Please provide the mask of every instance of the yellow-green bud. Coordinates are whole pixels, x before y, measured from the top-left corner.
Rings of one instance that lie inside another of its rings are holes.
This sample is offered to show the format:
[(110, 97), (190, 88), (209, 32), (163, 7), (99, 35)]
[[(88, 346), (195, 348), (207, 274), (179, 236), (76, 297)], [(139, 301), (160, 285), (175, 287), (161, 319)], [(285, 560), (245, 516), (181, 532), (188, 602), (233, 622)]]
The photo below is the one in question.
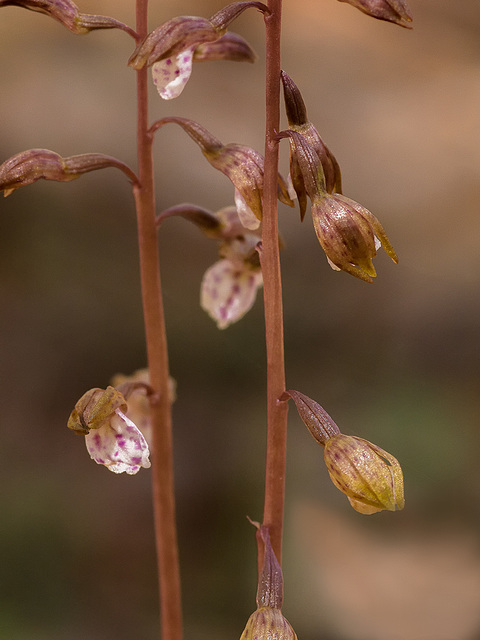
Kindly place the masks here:
[(338, 434), (326, 441), (324, 452), (325, 462), (332, 481), (348, 498), (353, 508), (361, 513), (369, 514), (385, 510), (393, 511), (404, 509), (404, 495), (403, 474), (399, 463), (396, 458), (379, 447), (359, 437)]

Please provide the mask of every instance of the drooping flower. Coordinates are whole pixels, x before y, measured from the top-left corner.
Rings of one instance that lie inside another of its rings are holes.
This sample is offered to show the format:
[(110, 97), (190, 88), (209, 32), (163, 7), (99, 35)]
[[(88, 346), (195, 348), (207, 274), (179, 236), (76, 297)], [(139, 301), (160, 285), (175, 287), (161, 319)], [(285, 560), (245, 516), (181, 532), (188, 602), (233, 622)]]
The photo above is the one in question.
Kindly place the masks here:
[[(212, 166), (228, 177), (235, 187), (235, 199), (238, 215), (244, 227), (250, 230), (256, 230), (260, 225), (263, 211), (264, 157), (251, 147), (234, 143), (224, 144), (199, 123), (189, 119), (173, 116), (162, 118), (152, 126), (151, 131), (155, 131), (160, 127), (168, 123), (178, 124), (200, 148), (203, 154)], [(287, 186), (281, 175), (278, 173), (278, 200), (290, 206), (295, 206), (289, 195)]]
[(366, 14), (374, 18), (391, 22), (403, 27), (411, 29), (412, 16), (405, 0), (338, 0), (341, 2), (345, 2), (350, 4)]
[(246, 9), (252, 7), (268, 13), (267, 7), (260, 2), (254, 1), (233, 2), (208, 19), (195, 16), (181, 16), (173, 18), (151, 32), (138, 46), (129, 60), (129, 66), (137, 70), (146, 66), (151, 67), (153, 80), (161, 97), (166, 100), (179, 97), (191, 75), (193, 61), (221, 60), (244, 61), (254, 62), (256, 55), (247, 42), (237, 34), (227, 34), (227, 26)]
[(283, 602), (283, 578), (282, 571), (271, 545), (268, 528), (255, 523), (258, 529), (258, 534), (264, 546), (264, 560), (258, 583), (256, 602), (258, 607), (250, 617), (242, 634), (240, 640), (297, 640), (297, 636), (291, 625), (282, 614), (281, 609)]
[(397, 459), (386, 451), (362, 438), (342, 434), (330, 415), (317, 403), (307, 396), (297, 391), (289, 390), (283, 394), (281, 400), (293, 399), (300, 417), (314, 438), (324, 449), (324, 459), (331, 479), (335, 486), (346, 495), (352, 507), (360, 513), (369, 515), (384, 510), (394, 511), (404, 509), (404, 487), (402, 470)]
[(298, 131), (288, 130), (280, 133), (278, 137), (288, 137), (291, 141), (302, 177), (305, 190), (312, 202), (312, 216), (316, 234), (331, 267), (336, 270), (342, 270), (364, 281), (371, 283), (376, 274), (372, 261), (379, 247), (383, 246), (387, 254), (397, 264), (398, 259), (382, 225), (368, 209), (341, 194), (327, 192), (322, 164), (318, 154), (312, 145)]
[(105, 466), (114, 473), (136, 474), (142, 467), (147, 468), (151, 466), (149, 458), (149, 448), (145, 438), (137, 426), (128, 415), (128, 405), (125, 397), (119, 390), (109, 385), (105, 390), (98, 388), (91, 389), (84, 394), (77, 403), (69, 418), (67, 426), (78, 434), (84, 435), (87, 449), (92, 459), (96, 462)]
[(64, 158), (52, 151), (44, 149), (31, 149), (19, 153), (6, 160), (0, 167), (0, 191), (4, 191), (5, 198), (18, 188), (31, 184), (41, 179), (68, 182), (73, 180), (88, 172), (114, 166), (124, 172), (133, 183), (137, 183), (137, 178), (129, 167), (115, 158), (97, 153), (83, 154)]
[(219, 251), (220, 259), (205, 272), (202, 282), (200, 300), (201, 306), (217, 324), (218, 328), (223, 329), (242, 318), (254, 304), (257, 292), (263, 282), (257, 247), (261, 237), (260, 230), (247, 231), (240, 220), (238, 208), (231, 206), (214, 213), (194, 205), (184, 204), (167, 209), (158, 216), (157, 220), (160, 225), (166, 218), (177, 216), (182, 217), (197, 225), (207, 237), (220, 241)]
[(71, 0), (0, 0), (0, 7), (11, 6), (16, 6), (48, 15), (62, 24), (73, 33), (78, 34), (84, 34), (95, 29), (105, 29), (118, 28), (128, 32), (133, 36), (135, 35), (134, 31), (126, 25), (110, 17), (97, 15), (80, 13), (76, 4)]

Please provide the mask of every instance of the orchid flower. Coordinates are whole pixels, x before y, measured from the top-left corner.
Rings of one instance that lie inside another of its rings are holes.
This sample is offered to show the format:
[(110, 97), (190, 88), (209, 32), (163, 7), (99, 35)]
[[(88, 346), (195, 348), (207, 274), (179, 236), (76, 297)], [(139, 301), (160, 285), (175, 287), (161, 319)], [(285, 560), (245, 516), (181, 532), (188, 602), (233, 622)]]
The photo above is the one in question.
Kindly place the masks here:
[[(128, 415), (128, 406), (126, 398), (120, 390), (109, 385), (105, 390), (96, 388), (89, 390), (80, 398), (70, 416), (67, 425), (71, 429), (78, 434), (84, 435), (87, 449), (92, 459), (98, 464), (102, 464), (115, 473), (121, 473), (125, 472), (130, 475), (136, 474), (142, 468), (150, 468), (148, 443), (140, 430)], [(140, 383), (136, 386), (149, 387)]]
[(193, 61), (226, 60), (255, 62), (256, 55), (248, 43), (239, 35), (227, 32), (228, 25), (246, 9), (252, 7), (268, 13), (266, 5), (256, 1), (247, 0), (242, 2), (234, 2), (215, 14), (210, 19), (194, 16), (181, 16), (173, 18), (154, 30), (138, 45), (127, 64), (138, 71), (146, 65), (152, 68), (152, 78), (161, 97), (166, 100), (174, 99), (181, 94), (191, 74)]

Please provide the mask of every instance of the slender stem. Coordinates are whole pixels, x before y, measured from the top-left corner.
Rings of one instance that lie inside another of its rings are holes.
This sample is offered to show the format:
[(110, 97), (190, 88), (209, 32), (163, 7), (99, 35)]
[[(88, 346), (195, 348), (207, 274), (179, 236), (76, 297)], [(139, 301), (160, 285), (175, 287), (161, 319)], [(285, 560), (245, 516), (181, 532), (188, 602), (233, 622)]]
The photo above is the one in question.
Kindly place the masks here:
[[(155, 393), (156, 400), (151, 403), (152, 428), (152, 468), (153, 502), (160, 596), (162, 635), (163, 640), (182, 640), (180, 580), (176, 526), (173, 472), (173, 451), (168, 356), (160, 276), (157, 233), (155, 219), (155, 200), (152, 149), (152, 137), (148, 132), (148, 101), (147, 68), (137, 71), (137, 89), (138, 111), (137, 137), (140, 186), (134, 188), (137, 211), (142, 295), (148, 362), (150, 374), (150, 383)], [(137, 30), (141, 38), (147, 34), (148, 0), (136, 0)]]
[(272, 546), (278, 561), (281, 562), (281, 555), (284, 509), (286, 451), (287, 415), (288, 406), (286, 402), (280, 402), (279, 398), (285, 390), (285, 380), (282, 294), (278, 237), (277, 202), (278, 142), (275, 137), (279, 130), (280, 116), (280, 66), (281, 0), (268, 0), (270, 15), (265, 16), (266, 34), (266, 130), (261, 266), (263, 274), (267, 362), (267, 451), (264, 514), (263, 524), (269, 528)]

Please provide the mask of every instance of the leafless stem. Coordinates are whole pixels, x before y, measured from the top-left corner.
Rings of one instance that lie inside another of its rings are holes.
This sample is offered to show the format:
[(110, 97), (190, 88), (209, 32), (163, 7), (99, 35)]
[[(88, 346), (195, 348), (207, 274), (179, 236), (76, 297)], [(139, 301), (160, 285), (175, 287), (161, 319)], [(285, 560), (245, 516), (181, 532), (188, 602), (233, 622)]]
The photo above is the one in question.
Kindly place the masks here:
[[(287, 403), (278, 401), (285, 390), (282, 293), (278, 238), (277, 199), (278, 150), (276, 135), (279, 129), (280, 113), (280, 66), (281, 0), (269, 0), (268, 4), (270, 15), (265, 15), (266, 35), (266, 129), (262, 243), (261, 264), (263, 273), (267, 363), (267, 452), (263, 525), (268, 527), (274, 552), (279, 562), (281, 562), (285, 485)], [(262, 557), (258, 563), (262, 565)]]
[[(138, 108), (137, 141), (140, 185), (134, 188), (137, 212), (142, 293), (150, 383), (155, 393), (156, 401), (152, 402), (151, 409), (153, 431), (152, 464), (153, 501), (159, 582), (162, 634), (163, 640), (182, 640), (181, 601), (178, 552), (176, 527), (173, 470), (173, 452), (168, 357), (159, 265), (159, 258), (155, 217), (155, 200), (152, 149), (152, 137), (148, 130), (148, 105), (147, 68), (137, 71), (137, 92)], [(147, 33), (148, 0), (136, 0), (137, 32), (143, 38)]]

